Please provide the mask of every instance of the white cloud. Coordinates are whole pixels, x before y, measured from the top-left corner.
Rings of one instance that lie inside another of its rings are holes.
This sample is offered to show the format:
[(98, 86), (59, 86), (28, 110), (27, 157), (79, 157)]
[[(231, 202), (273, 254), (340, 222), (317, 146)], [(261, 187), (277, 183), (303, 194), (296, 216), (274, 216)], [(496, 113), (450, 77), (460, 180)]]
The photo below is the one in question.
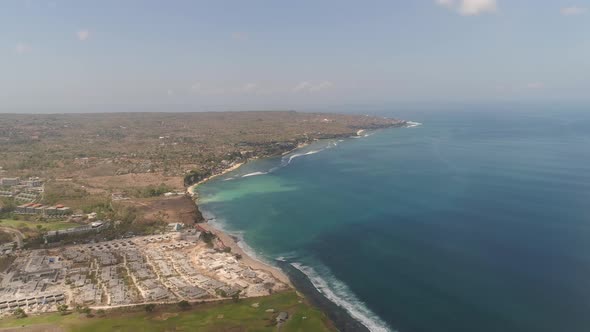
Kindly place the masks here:
[(291, 90), (296, 93), (299, 92), (306, 90), (309, 88), (310, 84), (309, 82), (300, 82)]
[(18, 54), (22, 54), (27, 53), (31, 51), (31, 47), (27, 43), (21, 42), (19, 42), (15, 47), (15, 52)]
[(482, 14), (488, 12), (495, 12), (497, 9), (497, 4), (496, 0), (435, 0), (435, 3), (441, 6), (447, 7), (452, 9), (456, 11), (460, 14), (464, 16), (473, 16)]
[(76, 32), (77, 38), (81, 41), (85, 41), (90, 37), (90, 33), (89, 30), (85, 29), (83, 29)]
[(325, 81), (316, 83), (305, 81), (298, 83), (292, 90), (292, 92), (296, 93), (303, 92), (318, 92), (329, 89), (330, 88), (334, 86), (334, 84), (333, 83), (329, 81)]
[(561, 12), (562, 15), (567, 16), (583, 15), (583, 14), (587, 13), (588, 9), (589, 8), (574, 6), (570, 6), (572, 7), (567, 7), (561, 8), (560, 12)]
[(215, 87), (210, 85), (206, 85), (202, 83), (195, 83), (189, 87), (189, 91), (194, 94), (203, 95), (218, 95), (226, 93), (225, 89), (219, 87)]
[(536, 90), (544, 88), (544, 83), (540, 82), (530, 82), (532, 83), (528, 83), (526, 87), (529, 89), (534, 90)]

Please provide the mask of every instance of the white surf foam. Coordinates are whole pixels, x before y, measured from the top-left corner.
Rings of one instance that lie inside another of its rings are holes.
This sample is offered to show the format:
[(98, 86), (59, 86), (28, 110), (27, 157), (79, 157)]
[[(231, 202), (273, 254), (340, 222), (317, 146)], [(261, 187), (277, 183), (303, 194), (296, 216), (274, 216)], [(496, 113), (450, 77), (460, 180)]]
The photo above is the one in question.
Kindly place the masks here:
[(295, 262), (290, 264), (306, 275), (319, 292), (331, 301), (344, 309), (354, 318), (367, 327), (370, 331), (377, 332), (382, 332), (393, 331), (385, 322), (367, 308), (366, 304), (357, 298), (348, 287), (348, 286), (336, 278), (329, 272), (327, 268), (322, 268), (322, 276), (313, 268), (304, 265), (300, 263)]
[(287, 252), (275, 258), (275, 260), (283, 262), (289, 261), (294, 259), (299, 256), (298, 255), (296, 252)]
[(253, 176), (262, 175), (268, 174), (268, 172), (264, 172), (258, 171), (257, 172), (249, 173), (241, 176), (242, 178), (249, 177)]
[(407, 121), (405, 127), (408, 128), (416, 127), (422, 125), (422, 123), (410, 121)]
[(320, 152), (324, 150), (325, 149), (321, 149), (319, 150), (314, 150), (303, 153), (297, 153), (290, 155), (284, 156), (282, 160), (282, 165), (285, 166), (289, 165), (293, 159), (295, 159), (304, 156), (315, 154)]

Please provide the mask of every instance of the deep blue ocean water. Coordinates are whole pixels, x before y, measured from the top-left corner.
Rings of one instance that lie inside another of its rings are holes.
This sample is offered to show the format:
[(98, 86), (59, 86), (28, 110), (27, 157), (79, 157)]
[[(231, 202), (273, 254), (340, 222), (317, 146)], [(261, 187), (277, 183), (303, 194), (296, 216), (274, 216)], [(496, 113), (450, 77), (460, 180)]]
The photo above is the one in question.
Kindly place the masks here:
[(358, 139), (321, 141), (284, 157), (253, 161), (234, 172), (199, 186), (200, 208), (226, 230), (240, 235), (253, 252), (265, 259), (285, 258), (307, 274), (320, 291), (373, 330), (424, 331), (569, 331), (590, 331), (590, 113), (581, 111), (470, 111), (456, 112), (382, 113), (386, 115), (422, 122), (423, 126), (382, 130)]

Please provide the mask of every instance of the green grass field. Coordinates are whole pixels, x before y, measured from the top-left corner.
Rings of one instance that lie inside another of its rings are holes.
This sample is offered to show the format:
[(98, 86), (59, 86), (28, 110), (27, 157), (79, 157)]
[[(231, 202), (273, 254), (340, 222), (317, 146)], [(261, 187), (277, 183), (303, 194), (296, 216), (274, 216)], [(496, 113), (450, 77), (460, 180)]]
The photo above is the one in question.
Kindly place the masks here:
[[(5, 328), (24, 326), (23, 331), (38, 331), (35, 326), (39, 327), (54, 328), (54, 330), (95, 332), (128, 331), (260, 331), (278, 331), (274, 320), (279, 311), (285, 311), (289, 313), (289, 320), (281, 327), (280, 331), (334, 331), (325, 315), (321, 312), (305, 303), (294, 291), (288, 291), (261, 298), (249, 299), (242, 299), (237, 302), (198, 304), (193, 305), (191, 309), (182, 312), (174, 305), (157, 307), (152, 313), (146, 313), (141, 306), (132, 309), (107, 311), (105, 317), (98, 317), (88, 318), (83, 315), (75, 313), (64, 316), (57, 314), (49, 314), (18, 319), (12, 318), (0, 320), (0, 329)], [(266, 312), (267, 309), (275, 309), (274, 313)], [(251, 306), (255, 303), (259, 303), (257, 307)]]
[(35, 230), (38, 224), (42, 226), (48, 230), (57, 230), (75, 227), (80, 225), (78, 224), (60, 221), (53, 221), (41, 222), (20, 220), (6, 219), (0, 219), (0, 227), (18, 228), (24, 225), (31, 229)]

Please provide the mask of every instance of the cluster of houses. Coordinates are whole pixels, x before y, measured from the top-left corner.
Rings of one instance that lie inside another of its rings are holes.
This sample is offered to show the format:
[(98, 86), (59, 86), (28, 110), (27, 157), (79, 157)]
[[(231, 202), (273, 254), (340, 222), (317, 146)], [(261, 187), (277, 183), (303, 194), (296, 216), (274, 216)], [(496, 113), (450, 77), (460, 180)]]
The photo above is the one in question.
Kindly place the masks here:
[(13, 178), (0, 178), (0, 197), (4, 197), (13, 198), (17, 201), (24, 202), (34, 202), (39, 198), (43, 191), (43, 182), (40, 178), (36, 177), (31, 177), (27, 180), (22, 180), (17, 177)]
[(65, 293), (61, 282), (63, 278), (61, 271), (63, 270), (64, 266), (58, 256), (50, 255), (44, 250), (28, 252), (16, 258), (11, 266), (3, 275), (2, 281), (0, 284), (0, 314), (8, 314), (17, 308), (21, 308), (25, 310), (29, 313), (53, 311), (57, 311), (57, 305), (64, 303), (66, 299)]
[(14, 212), (18, 214), (40, 215), (47, 217), (62, 217), (70, 214), (71, 210), (70, 208), (60, 204), (55, 206), (49, 206), (38, 203), (34, 203), (30, 202), (16, 207)]

